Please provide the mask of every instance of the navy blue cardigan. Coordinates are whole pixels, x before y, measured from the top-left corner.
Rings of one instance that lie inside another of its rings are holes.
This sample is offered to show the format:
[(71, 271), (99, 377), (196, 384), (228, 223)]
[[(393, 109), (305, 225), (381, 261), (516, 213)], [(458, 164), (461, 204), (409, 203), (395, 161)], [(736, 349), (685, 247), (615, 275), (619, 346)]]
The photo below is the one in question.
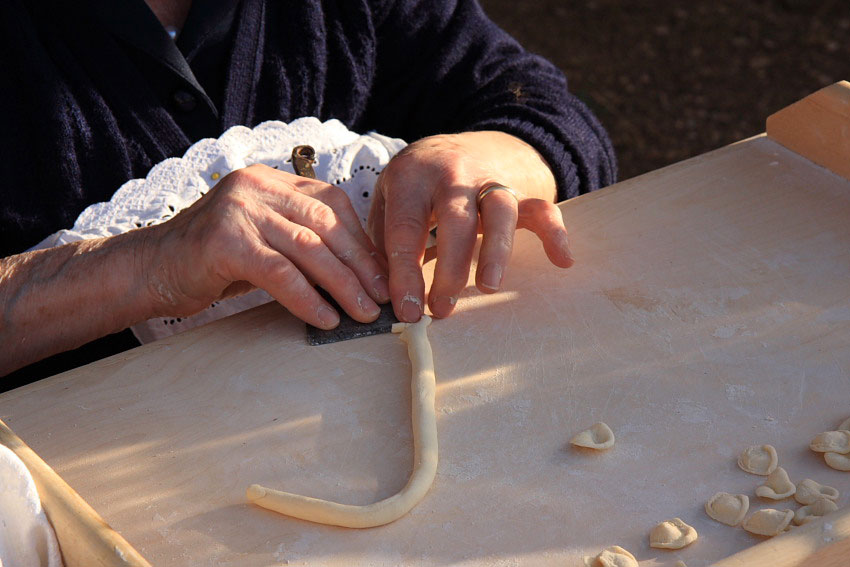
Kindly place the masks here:
[(567, 92), (565, 77), (547, 61), (527, 53), (485, 16), (476, 2), (469, 0), (405, 0), (195, 1), (186, 26), (175, 47), (141, 0), (72, 2), (41, 0), (6, 0), (0, 8), (0, 62), (4, 85), (0, 92), (0, 166), (2, 189), (0, 256), (23, 251), (56, 230), (69, 227), (86, 205), (105, 200), (126, 180), (144, 176), (151, 166), (168, 157), (179, 156), (194, 142), (238, 124), (252, 126), (269, 119), (290, 120), (304, 115), (338, 119), (355, 131), (374, 130), (411, 141), (430, 134), (487, 129), (504, 130), (530, 142), (543, 154), (558, 178), (561, 199), (613, 183), (616, 174), (613, 152), (604, 130), (583, 104)]
[(175, 44), (141, 0), (67, 2), (63, 0), (6, 0), (0, 4), (0, 76), (5, 77), (0, 92), (0, 192), (0, 257), (21, 252), (57, 230), (70, 227), (85, 206), (108, 199), (124, 181), (143, 176), (158, 161), (181, 154), (200, 137), (215, 137), (234, 124), (252, 126), (269, 119), (288, 121), (303, 116), (338, 119), (354, 132), (371, 130), (412, 141), (431, 134), (490, 129), (506, 131), (535, 145), (554, 171), (562, 200), (615, 182), (616, 168), (612, 147), (604, 129), (584, 105), (567, 91), (566, 78), (551, 63), (528, 53), (486, 17), (475, 0), (301, 0), (293, 3), (270, 0), (195, 0), (185, 26)]

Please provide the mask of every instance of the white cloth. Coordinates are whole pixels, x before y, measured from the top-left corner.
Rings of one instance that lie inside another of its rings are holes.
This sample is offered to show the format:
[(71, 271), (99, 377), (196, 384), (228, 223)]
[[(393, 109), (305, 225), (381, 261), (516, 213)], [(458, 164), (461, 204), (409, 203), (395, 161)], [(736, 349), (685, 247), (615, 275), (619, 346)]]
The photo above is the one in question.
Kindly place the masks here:
[[(217, 139), (204, 139), (191, 146), (182, 158), (170, 158), (153, 167), (145, 179), (134, 179), (121, 186), (110, 201), (89, 206), (77, 219), (72, 229), (56, 232), (32, 249), (46, 248), (84, 239), (115, 235), (137, 228), (164, 222), (192, 204), (231, 171), (257, 163), (261, 163), (292, 173), (291, 152), (295, 145), (309, 144), (317, 151), (314, 167), (317, 178), (339, 187), (347, 193), (359, 218), (365, 226), (378, 174), (394, 155), (406, 145), (404, 141), (370, 132), (362, 135), (349, 131), (340, 121), (333, 119), (323, 123), (313, 117), (298, 119), (288, 124), (278, 121), (267, 121), (251, 129), (241, 126), (232, 127)], [(155, 319), (133, 326), (133, 332), (142, 343), (150, 342), (212, 321), (270, 301), (271, 297), (260, 289), (243, 296), (218, 302), (200, 313), (189, 317)]]
[(63, 565), (55, 534), (42, 508), (34, 481), (26, 466), (14, 452), (4, 445), (0, 445), (0, 567), (58, 567)]

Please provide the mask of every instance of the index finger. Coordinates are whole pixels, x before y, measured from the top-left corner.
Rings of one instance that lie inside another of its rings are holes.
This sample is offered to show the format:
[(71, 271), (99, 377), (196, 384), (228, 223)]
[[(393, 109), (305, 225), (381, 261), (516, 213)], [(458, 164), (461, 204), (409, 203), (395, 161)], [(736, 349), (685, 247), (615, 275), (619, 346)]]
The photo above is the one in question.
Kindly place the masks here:
[(421, 197), (424, 192), (395, 187), (394, 190), (384, 192), (385, 198), (383, 205), (383, 241), (389, 267), (389, 289), (396, 316), (403, 322), (417, 322), (423, 313), (425, 287), (422, 272), (422, 260), (426, 244), (431, 213), (429, 202)]

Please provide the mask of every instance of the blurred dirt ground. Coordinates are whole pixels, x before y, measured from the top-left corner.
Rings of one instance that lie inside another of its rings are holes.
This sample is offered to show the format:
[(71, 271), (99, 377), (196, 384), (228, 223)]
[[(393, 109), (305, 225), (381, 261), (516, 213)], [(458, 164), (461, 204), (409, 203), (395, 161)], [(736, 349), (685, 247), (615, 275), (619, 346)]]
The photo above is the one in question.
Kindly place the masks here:
[(850, 77), (850, 0), (693, 1), (689, 2), (593, 0), (579, 3), (555, 0), (480, 0), (488, 15), (531, 51), (549, 58), (567, 74), (570, 89), (589, 104), (609, 131), (618, 154), (620, 181), (762, 132), (768, 115), (824, 86)]

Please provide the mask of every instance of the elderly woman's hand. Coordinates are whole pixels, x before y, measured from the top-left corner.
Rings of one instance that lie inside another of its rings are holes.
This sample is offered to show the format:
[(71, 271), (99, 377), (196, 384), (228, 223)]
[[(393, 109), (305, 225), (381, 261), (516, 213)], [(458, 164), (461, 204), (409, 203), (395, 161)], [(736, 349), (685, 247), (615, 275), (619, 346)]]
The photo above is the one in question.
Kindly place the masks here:
[[(417, 321), (423, 312), (424, 284), (421, 268), (429, 230), (437, 225), (436, 267), (429, 295), (429, 305), (434, 316), (446, 317), (453, 311), (458, 295), (466, 285), (478, 232), (483, 234), (476, 275), (477, 288), (486, 293), (493, 293), (500, 288), (512, 250), (514, 233), (517, 228), (528, 228), (538, 235), (551, 262), (560, 267), (569, 267), (573, 262), (562, 217), (555, 204), (556, 188), (551, 171), (537, 152), (524, 142), (506, 133), (488, 131), (434, 136), (415, 142), (394, 157), (379, 177), (369, 220), (369, 228), (378, 248), (385, 252), (389, 265), (389, 288), (396, 314), (401, 321)], [(489, 191), (478, 203), (480, 191), (494, 185), (510, 187), (515, 194), (502, 190)]]
[(193, 205), (165, 223), (109, 237), (78, 241), (62, 246), (0, 258), (0, 345), (0, 376), (46, 356), (77, 347), (89, 341), (153, 317), (189, 315), (208, 307), (212, 301), (260, 286), (300, 318), (320, 328), (331, 329), (339, 323), (338, 313), (314, 290), (313, 283), (323, 286), (352, 318), (367, 323), (379, 315), (377, 303), (389, 301), (386, 263), (364, 232), (347, 196), (338, 187), (257, 165), (231, 173)]
[(259, 287), (265, 290), (295, 315), (310, 324), (326, 329), (335, 327), (340, 320), (336, 311), (317, 293), (312, 284), (318, 284), (330, 293), (350, 316), (361, 322), (373, 321), (379, 314), (378, 304), (389, 300), (385, 262), (362, 228), (348, 198), (343, 191), (326, 183), (296, 176), (260, 164), (233, 172), (224, 178), (205, 196), (171, 220), (152, 228), (147, 236), (143, 263), (146, 280), (158, 314), (190, 314), (201, 310), (217, 299)]

